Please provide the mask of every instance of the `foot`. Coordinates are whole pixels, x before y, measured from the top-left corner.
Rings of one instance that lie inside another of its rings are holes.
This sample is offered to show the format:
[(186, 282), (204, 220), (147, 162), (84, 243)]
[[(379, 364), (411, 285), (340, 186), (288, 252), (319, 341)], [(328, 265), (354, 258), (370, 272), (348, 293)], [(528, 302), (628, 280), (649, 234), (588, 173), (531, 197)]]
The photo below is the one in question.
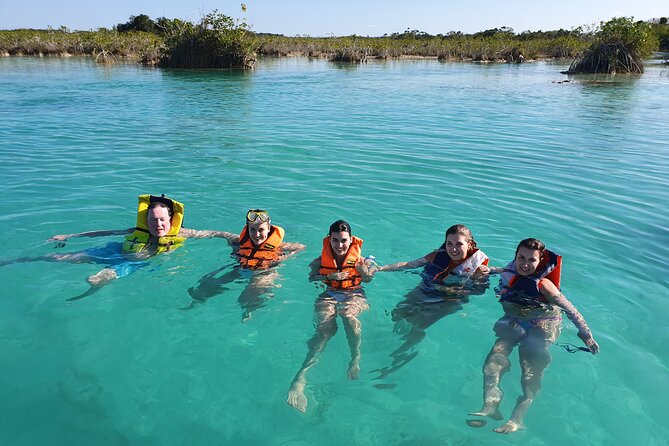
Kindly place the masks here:
[(91, 286), (96, 287), (102, 286), (110, 281), (117, 279), (117, 275), (115, 271), (109, 268), (105, 268), (94, 275), (88, 277), (86, 280)]
[(304, 413), (306, 411), (307, 403), (307, 399), (304, 393), (304, 382), (293, 382), (289, 390), (287, 400), (286, 399), (287, 404)]
[(469, 413), (469, 415), (474, 416), (489, 417), (495, 420), (499, 420), (503, 419), (503, 416), (497, 407), (491, 406), (484, 406), (480, 411)]
[(514, 432), (518, 430), (523, 428), (522, 424), (514, 421), (512, 420), (508, 420), (505, 424), (493, 430), (495, 431), (495, 432), (507, 434), (508, 433)]
[(251, 319), (251, 313), (248, 311), (244, 311), (242, 315), (241, 322), (244, 323), (245, 323)]

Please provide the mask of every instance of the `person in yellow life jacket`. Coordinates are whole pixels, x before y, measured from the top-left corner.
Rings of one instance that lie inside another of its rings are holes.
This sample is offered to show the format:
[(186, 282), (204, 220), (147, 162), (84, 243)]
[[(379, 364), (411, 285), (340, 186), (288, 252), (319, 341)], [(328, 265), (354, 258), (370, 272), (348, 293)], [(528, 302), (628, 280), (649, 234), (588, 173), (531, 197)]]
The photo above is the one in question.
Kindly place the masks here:
[(86, 297), (111, 281), (129, 274), (147, 265), (146, 259), (159, 253), (173, 251), (182, 245), (185, 239), (190, 238), (223, 237), (224, 233), (217, 231), (187, 229), (182, 226), (184, 214), (184, 204), (164, 196), (147, 195), (138, 196), (138, 209), (135, 227), (119, 230), (102, 230), (52, 236), (49, 240), (59, 242), (58, 247), (64, 247), (67, 239), (83, 237), (99, 237), (125, 235), (125, 242), (110, 242), (105, 247), (92, 248), (81, 251), (61, 254), (51, 254), (39, 257), (26, 257), (5, 263), (20, 263), (32, 261), (44, 261), (78, 263), (91, 263), (108, 265), (103, 269), (85, 280), (92, 286), (89, 290), (72, 299)]
[(336, 315), (340, 316), (345, 330), (351, 355), (347, 371), (349, 379), (358, 379), (359, 369), (361, 338), (361, 324), (357, 317), (361, 312), (369, 308), (361, 283), (371, 281), (373, 265), (362, 258), (362, 239), (352, 236), (350, 226), (345, 220), (338, 220), (330, 226), (328, 236), (324, 238), (321, 255), (310, 263), (310, 281), (322, 281), (326, 287), (325, 291), (319, 296), (315, 304), (316, 331), (314, 335), (307, 343), (309, 349), (303, 364), (291, 383), (287, 399), (288, 404), (302, 412), (306, 412), (307, 400), (304, 391), (306, 383), (306, 373), (317, 361), (317, 357), (337, 331)]
[(196, 287), (191, 287), (188, 292), (193, 299), (189, 308), (201, 303), (225, 290), (227, 285), (243, 276), (249, 277), (249, 282), (239, 297), (238, 301), (243, 310), (242, 323), (251, 318), (252, 311), (262, 307), (266, 301), (265, 297), (272, 297), (271, 292), (279, 275), (276, 266), (305, 248), (303, 244), (283, 241), (285, 233), (284, 229), (271, 223), (270, 215), (266, 210), (252, 209), (247, 212), (245, 224), (239, 234), (223, 233), (233, 251), (232, 256), (235, 260), (234, 266), (226, 265), (203, 276)]
[[(497, 338), (483, 365), (483, 408), (469, 415), (491, 418), (495, 420), (504, 419), (498, 408), (503, 395), (500, 385), (501, 376), (510, 370), (509, 356), (514, 348), (518, 346), (521, 377), (522, 394), (517, 400), (511, 416), (504, 424), (493, 430), (499, 433), (509, 433), (523, 428), (523, 418), (540, 389), (544, 371), (552, 361), (548, 348), (557, 341), (561, 327), (561, 311), (565, 313), (578, 330), (578, 335), (586, 346), (577, 348), (597, 355), (600, 349), (582, 315), (560, 291), (561, 256), (547, 249), (539, 239), (529, 238), (518, 243), (514, 260), (505, 267), (501, 275), (499, 294), (504, 314), (495, 324), (493, 328)], [(477, 427), (485, 424), (485, 420), (471, 420)]]
[(380, 266), (376, 271), (399, 271), (421, 268), (421, 283), (408, 293), (403, 301), (398, 303), (391, 314), (395, 327), (394, 331), (401, 334), (404, 342), (390, 354), (393, 362), (389, 365), (374, 371), (379, 372), (377, 379), (382, 379), (405, 365), (418, 355), (416, 347), (425, 337), (428, 328), (444, 317), (460, 311), (471, 295), (483, 294), (489, 286), (489, 277), (488, 256), (478, 247), (470, 229), (462, 224), (455, 224), (446, 230), (444, 242), (435, 250), (418, 259)]

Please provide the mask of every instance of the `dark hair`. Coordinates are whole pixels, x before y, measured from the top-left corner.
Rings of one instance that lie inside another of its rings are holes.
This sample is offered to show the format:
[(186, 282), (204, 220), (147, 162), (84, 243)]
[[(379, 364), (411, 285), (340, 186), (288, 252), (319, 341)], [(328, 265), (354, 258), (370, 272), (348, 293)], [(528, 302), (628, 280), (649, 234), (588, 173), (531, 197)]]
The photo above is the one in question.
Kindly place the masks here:
[(334, 232), (348, 232), (350, 236), (351, 234), (351, 228), (349, 224), (349, 223), (344, 220), (337, 220), (330, 226), (329, 230), (328, 235), (330, 235)]
[(475, 248), (477, 245), (469, 228), (462, 224), (457, 224), (448, 228), (446, 232), (446, 236), (455, 234), (460, 235), (465, 237), (471, 248)]
[(166, 197), (164, 193), (160, 196), (150, 195), (149, 200), (149, 205), (147, 209), (149, 210), (154, 208), (159, 207), (167, 208), (169, 217), (171, 218), (173, 214), (173, 208), (174, 204), (172, 200)]
[(171, 219), (172, 215), (172, 207), (161, 201), (154, 201), (149, 204), (148, 209), (148, 210), (159, 207), (165, 208), (168, 210), (168, 214)]
[(528, 239), (521, 240), (518, 245), (516, 251), (515, 256), (517, 256), (519, 248), (523, 247), (530, 250), (536, 250), (540, 251), (541, 257), (542, 259), (545, 248), (544, 243), (539, 240), (535, 238), (526, 238)]

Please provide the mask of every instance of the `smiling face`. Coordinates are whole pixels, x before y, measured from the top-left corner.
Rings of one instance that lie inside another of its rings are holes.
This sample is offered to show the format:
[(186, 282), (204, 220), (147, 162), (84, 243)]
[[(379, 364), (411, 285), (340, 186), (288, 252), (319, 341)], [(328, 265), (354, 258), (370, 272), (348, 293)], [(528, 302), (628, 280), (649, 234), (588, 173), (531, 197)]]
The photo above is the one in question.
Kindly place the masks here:
[(262, 222), (259, 218), (253, 223), (247, 223), (249, 237), (255, 246), (259, 246), (266, 241), (269, 235), (270, 231), (270, 226), (269, 222)]
[(520, 276), (528, 276), (533, 274), (536, 270), (541, 260), (541, 251), (536, 249), (531, 249), (523, 246), (519, 246), (516, 255), (515, 262), (516, 270)]
[(446, 238), (445, 244), (447, 253), (453, 261), (461, 261), (465, 259), (470, 249), (470, 243), (467, 237), (461, 234), (448, 234)]
[(157, 206), (148, 210), (147, 221), (149, 232), (152, 236), (159, 237), (165, 236), (170, 231), (171, 225), (171, 218), (167, 207)]
[(350, 233), (345, 231), (339, 232), (332, 232), (330, 235), (330, 244), (335, 255), (339, 257), (345, 256), (351, 244), (352, 240)]

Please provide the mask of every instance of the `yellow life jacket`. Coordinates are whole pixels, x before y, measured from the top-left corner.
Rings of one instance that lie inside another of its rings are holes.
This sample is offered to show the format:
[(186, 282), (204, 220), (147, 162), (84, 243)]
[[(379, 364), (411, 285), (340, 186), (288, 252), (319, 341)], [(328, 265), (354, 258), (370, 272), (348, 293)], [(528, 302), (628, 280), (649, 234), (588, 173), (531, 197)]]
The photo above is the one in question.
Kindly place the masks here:
[[(122, 247), (122, 253), (136, 253), (146, 250), (155, 250), (155, 253), (159, 253), (172, 250), (181, 246), (186, 239), (178, 236), (180, 230), (182, 225), (184, 214), (184, 205), (178, 201), (167, 198), (163, 195), (161, 197), (146, 194), (138, 197), (139, 202), (137, 216), (136, 227), (133, 233), (127, 235)], [(171, 226), (167, 235), (151, 240), (147, 222), (149, 208), (150, 204), (157, 201), (165, 203), (171, 209)]]
[(270, 229), (270, 233), (268, 237), (260, 246), (256, 247), (251, 240), (248, 234), (248, 227), (245, 225), (239, 236), (240, 245), (238, 251), (234, 254), (243, 268), (255, 270), (268, 268), (274, 265), (281, 254), (280, 246), (284, 237), (285, 231), (280, 227), (272, 225)]
[(338, 267), (335, 260), (330, 243), (330, 237), (328, 236), (323, 239), (323, 246), (321, 256), (321, 265), (319, 269), (319, 274), (325, 276), (331, 273), (344, 271), (348, 272), (348, 278), (343, 280), (324, 279), (324, 282), (330, 287), (336, 289), (345, 289), (359, 286), (363, 279), (355, 266), (356, 261), (361, 257), (361, 251), (363, 240), (354, 236), (351, 237), (351, 244), (344, 260), (344, 264)]

